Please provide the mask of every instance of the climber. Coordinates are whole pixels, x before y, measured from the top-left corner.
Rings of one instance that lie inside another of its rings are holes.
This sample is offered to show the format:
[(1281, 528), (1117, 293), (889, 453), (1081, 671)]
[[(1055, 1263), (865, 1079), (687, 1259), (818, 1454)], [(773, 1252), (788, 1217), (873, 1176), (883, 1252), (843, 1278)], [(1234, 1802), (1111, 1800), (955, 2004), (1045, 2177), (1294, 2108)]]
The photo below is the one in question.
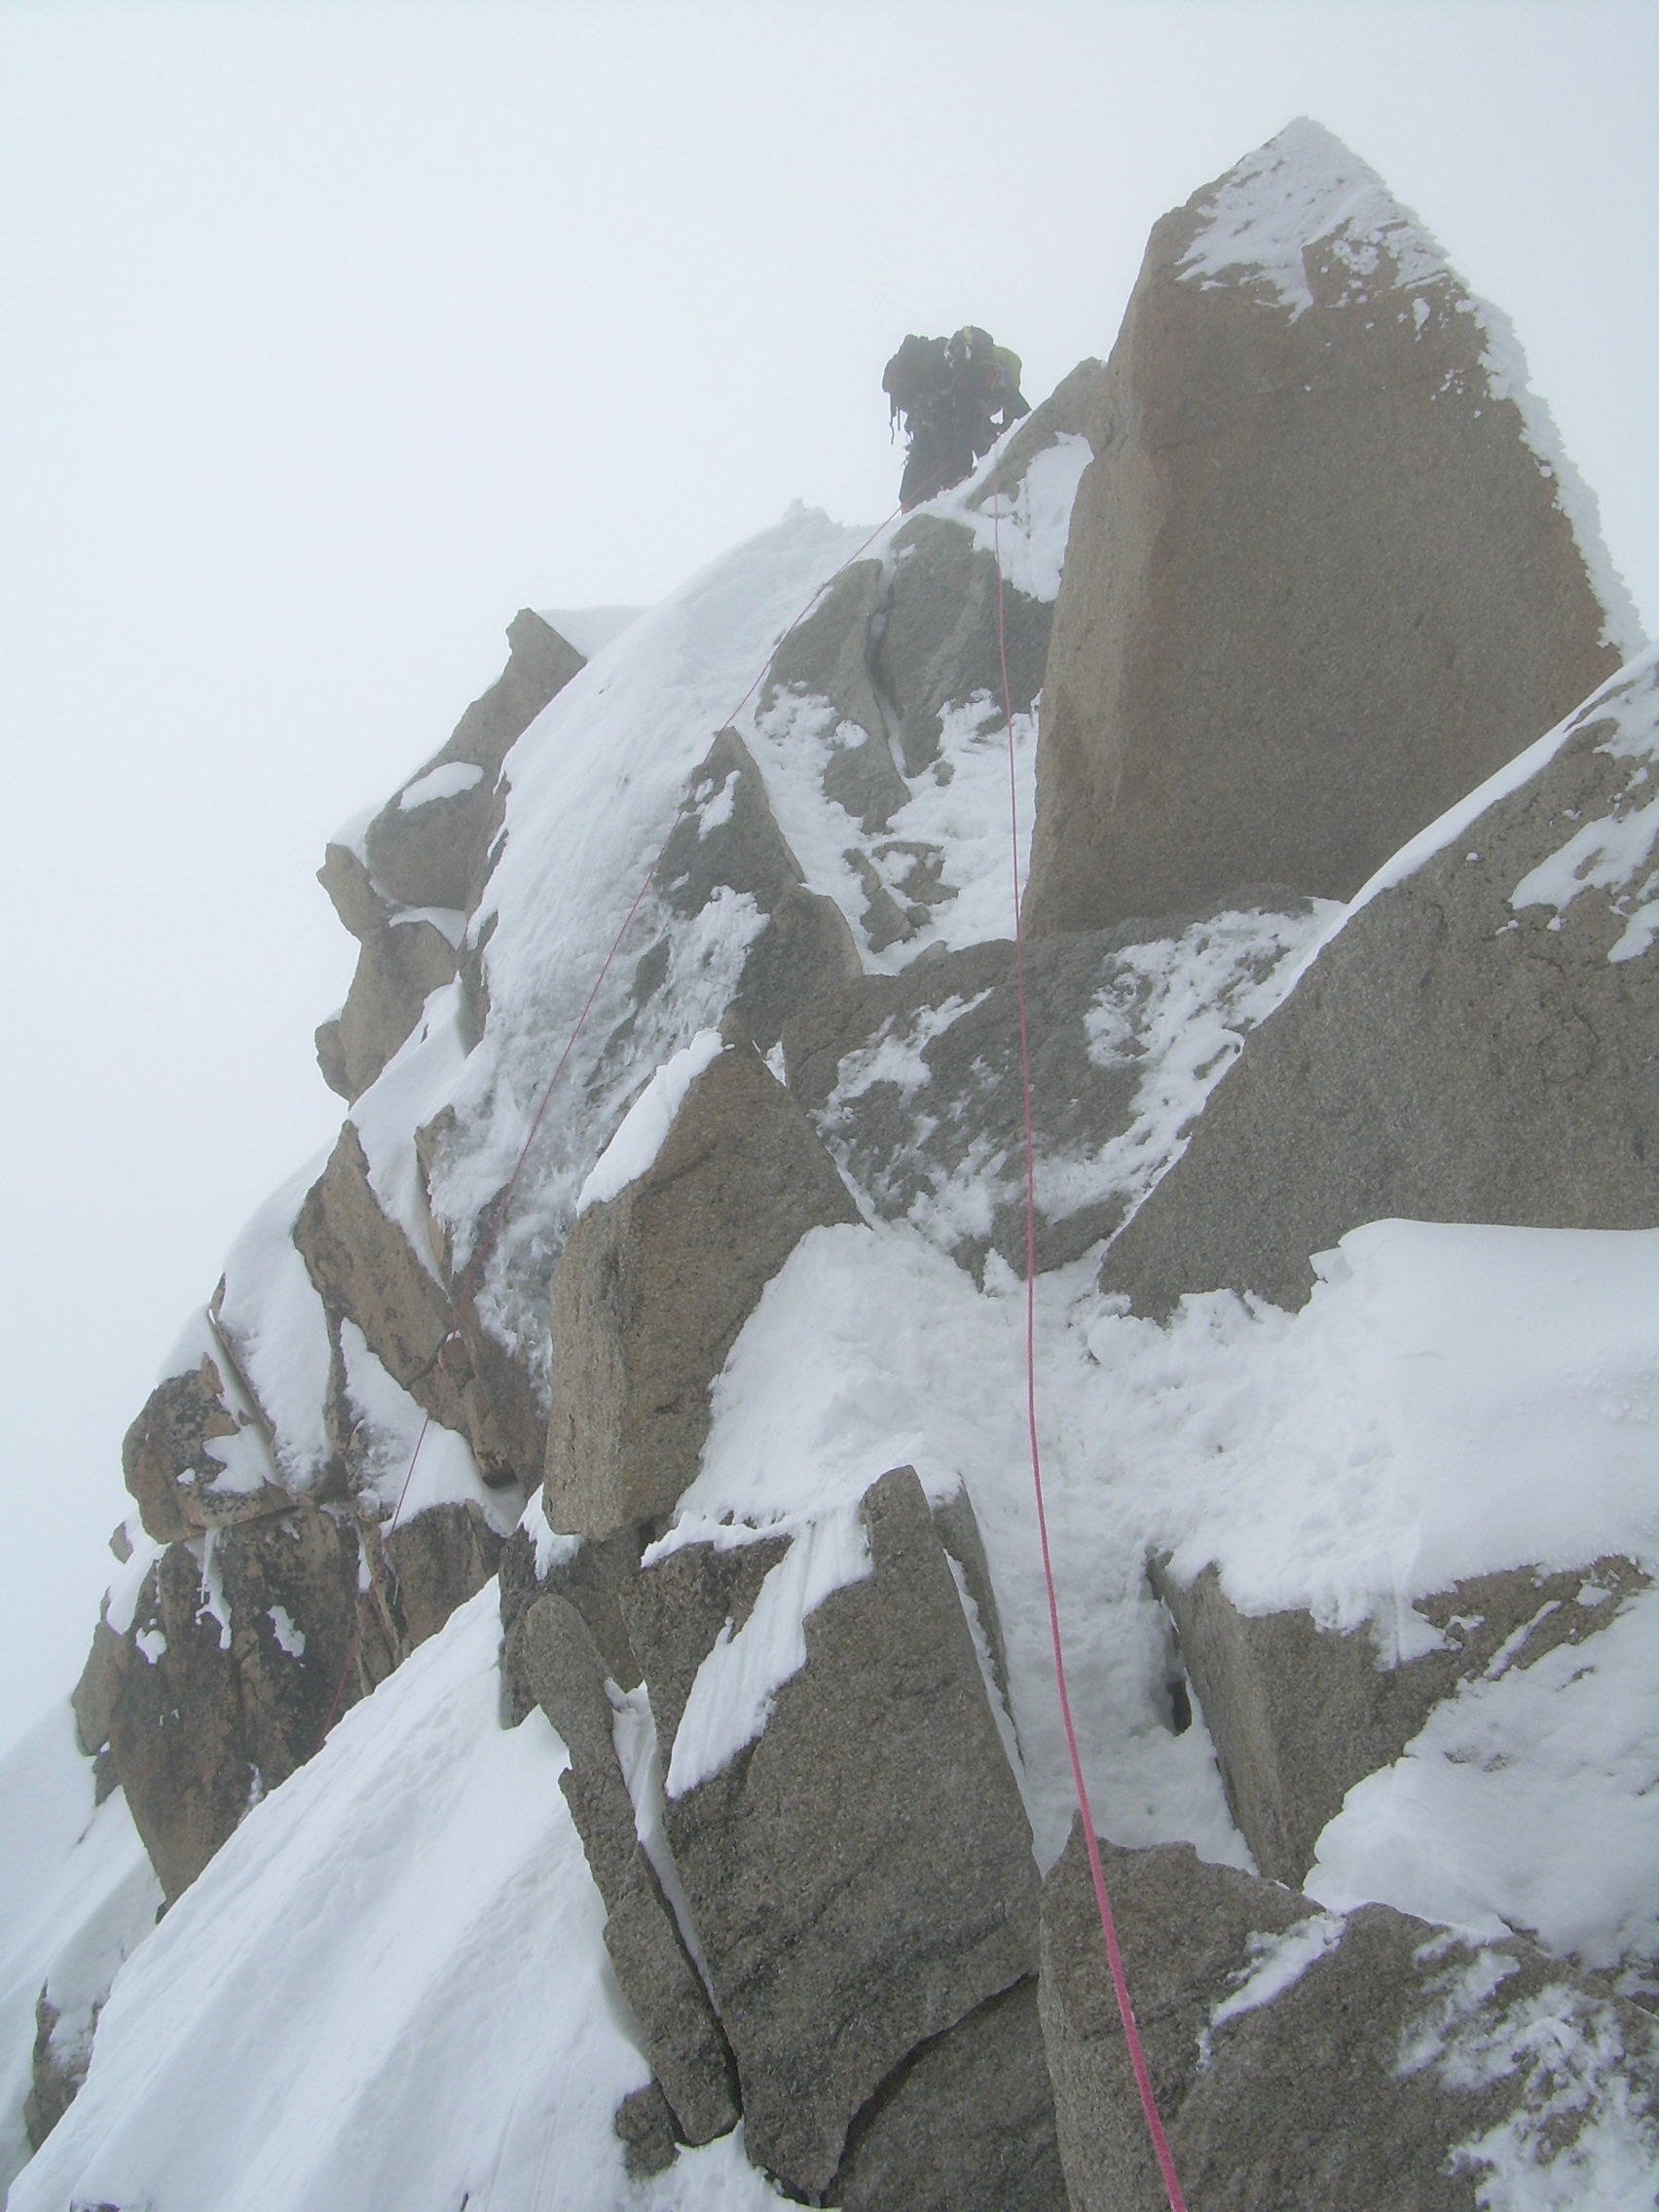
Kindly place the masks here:
[(910, 443), (901, 485), (901, 502), (905, 512), (971, 474), (976, 461), (989, 451), (998, 431), (1030, 411), (1019, 390), (1020, 360), (977, 326), (966, 326), (948, 341), (909, 335), (885, 368), (882, 387), (890, 397), (890, 421), (903, 424)]

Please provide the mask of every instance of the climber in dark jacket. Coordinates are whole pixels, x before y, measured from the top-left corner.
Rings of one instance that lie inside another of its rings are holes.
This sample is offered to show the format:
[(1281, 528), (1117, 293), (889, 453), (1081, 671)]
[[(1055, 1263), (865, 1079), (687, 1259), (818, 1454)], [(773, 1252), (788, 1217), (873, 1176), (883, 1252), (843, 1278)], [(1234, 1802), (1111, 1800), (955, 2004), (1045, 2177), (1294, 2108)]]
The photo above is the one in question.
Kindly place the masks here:
[(894, 424), (902, 422), (909, 442), (900, 492), (905, 512), (967, 477), (1002, 429), (1030, 411), (1019, 390), (1020, 360), (977, 326), (966, 326), (949, 340), (909, 335), (888, 363), (882, 380)]

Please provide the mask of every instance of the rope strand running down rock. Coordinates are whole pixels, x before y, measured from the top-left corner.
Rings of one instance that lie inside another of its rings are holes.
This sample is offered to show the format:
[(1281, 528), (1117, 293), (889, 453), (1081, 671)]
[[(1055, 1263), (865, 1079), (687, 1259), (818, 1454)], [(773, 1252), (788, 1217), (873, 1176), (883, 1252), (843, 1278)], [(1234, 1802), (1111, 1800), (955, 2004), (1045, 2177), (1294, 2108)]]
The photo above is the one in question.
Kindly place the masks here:
[(1025, 1161), (1026, 1260), (1026, 1396), (1032, 1478), (1059, 1707), (1098, 1912), (1119, 2011), (1148, 2129), (1172, 2212), (1187, 2212), (1175, 2166), (1161, 2120), (1130, 2001), (1075, 1733), (1065, 1676), (1061, 1632), (1046, 1512), (1038, 1434), (1035, 1378), (1035, 1244), (1034, 1144), (1020, 898), (1017, 792), (1012, 701), (1006, 645), (1004, 577), (1000, 546), (1000, 490), (997, 461), (992, 461), (993, 542), (997, 572), (998, 644), (1008, 746), (1016, 995), (1019, 1030)]

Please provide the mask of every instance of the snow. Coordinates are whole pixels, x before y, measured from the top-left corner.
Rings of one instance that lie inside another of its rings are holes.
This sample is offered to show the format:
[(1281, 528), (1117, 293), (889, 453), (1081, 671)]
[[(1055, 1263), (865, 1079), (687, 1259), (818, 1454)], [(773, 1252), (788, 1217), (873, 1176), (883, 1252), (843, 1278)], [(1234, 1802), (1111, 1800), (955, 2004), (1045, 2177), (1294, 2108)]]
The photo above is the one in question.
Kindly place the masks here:
[(286, 1607), (277, 1604), (267, 1610), (278, 1647), (289, 1657), (303, 1658), (308, 1641), (304, 1633), (297, 1625)]
[(1078, 433), (1061, 433), (1053, 444), (1036, 453), (1012, 497), (1000, 487), (989, 502), (964, 503), (943, 510), (970, 527), (977, 550), (999, 555), (1007, 586), (1041, 602), (1051, 604), (1058, 596), (1071, 512), (1082, 474), (1093, 457), (1088, 438)]
[(465, 934), (467, 917), (463, 909), (432, 906), (403, 907), (389, 916), (389, 926), (394, 928), (425, 922), (438, 931), (458, 952)]
[[(1433, 1648), (1439, 1635), (1413, 1603), (1473, 1575), (1517, 1567), (1575, 1567), (1610, 1552), (1658, 1567), (1659, 1232), (1567, 1232), (1378, 1222), (1346, 1236), (1300, 1314), (1220, 1294), (1186, 1300), (1167, 1330), (1124, 1314), (1095, 1288), (1091, 1262), (1038, 1278), (1038, 1392), (1050, 1518), (1087, 1776), (1107, 1833), (1125, 1845), (1190, 1839), (1209, 1858), (1243, 1862), (1200, 1717), (1179, 1738), (1166, 1725), (1167, 1632), (1144, 1578), (1148, 1552), (1167, 1552), (1183, 1579), (1214, 1561), (1229, 1598), (1246, 1613), (1301, 1607), (1340, 1631), (1368, 1626), (1384, 1661)], [(906, 1224), (813, 1230), (763, 1294), (713, 1389), (711, 1437), (663, 1545), (800, 1530), (852, 1507), (889, 1467), (912, 1463), (935, 1504), (966, 1479), (981, 1528), (1008, 1648), (1010, 1686), (1042, 1862), (1058, 1855), (1069, 1825), (1072, 1794), (1052, 1684), (1024, 1429), (1022, 1285), (988, 1264), (984, 1291)], [(1633, 1687), (1653, 1661), (1645, 1597), (1575, 1653), (1509, 1671), (1475, 1700), (1453, 1701), (1396, 1772), (1385, 1806), (1350, 1846), (1336, 1824), (1330, 1902), (1364, 1896), (1490, 1928), (1494, 1909), (1573, 1949), (1623, 1947), (1659, 1909), (1659, 1791), (1646, 1787), (1659, 1756), (1659, 1714)], [(1501, 1845), (1480, 1840), (1494, 1791), (1523, 1808), (1522, 1784), (1455, 1757), (1472, 1714), (1521, 1742), (1547, 1698), (1563, 1763), (1542, 1762), (1531, 1813), (1558, 1807), (1583, 1847), (1556, 1873), (1555, 1827), (1518, 1811)], [(1471, 1808), (1461, 1832), (1495, 1907), (1450, 1910), (1474, 1878), (1450, 1847), (1434, 1899), (1425, 1895), (1447, 1792), (1461, 1790)], [(1599, 1728), (1575, 1722), (1602, 1691), (1607, 1708)], [(1555, 1879), (1568, 1886), (1558, 1903), (1538, 1904)]]
[(642, 1094), (632, 1106), (581, 1188), (574, 1210), (579, 1217), (595, 1203), (608, 1202), (651, 1168), (693, 1083), (725, 1049), (719, 1031), (706, 1028), (657, 1069)]
[[(781, 1686), (806, 1666), (804, 1620), (834, 1591), (873, 1573), (867, 1533), (855, 1506), (832, 1510), (801, 1527), (784, 1557), (767, 1572), (749, 1617), (734, 1635), (728, 1619), (694, 1678), (675, 1740), (666, 1780), (667, 1796), (678, 1798), (719, 1771), (763, 1732)], [(675, 1547), (672, 1538), (646, 1555), (650, 1560)]]
[(438, 1272), (432, 1253), (432, 1229), (424, 1176), (414, 1142), (415, 1132), (440, 1111), (466, 1063), (468, 1044), (464, 989), (458, 980), (429, 994), (419, 1022), (375, 1082), (354, 1103), (350, 1117), (361, 1139), (372, 1191), (388, 1220), (402, 1230), (418, 1261), (436, 1277)]
[(1254, 1934), (1246, 1940), (1251, 1966), (1237, 1977), (1237, 1986), (1212, 2008), (1207, 2027), (1200, 2038), (1199, 2070), (1209, 2065), (1214, 2031), (1236, 2017), (1271, 2004), (1302, 1978), (1310, 1966), (1339, 1946), (1346, 1927), (1343, 1920), (1333, 1914), (1316, 1914), (1297, 1922), (1280, 1934)]
[[(1629, 659), (1646, 644), (1632, 599), (1602, 539), (1598, 502), (1567, 454), (1547, 403), (1531, 389), (1524, 353), (1508, 317), (1489, 303), (1467, 294), (1437, 241), (1414, 213), (1397, 203), (1381, 177), (1319, 124), (1300, 117), (1265, 145), (1244, 157), (1218, 184), (1177, 275), (1211, 288), (1241, 273), (1265, 285), (1295, 321), (1314, 305), (1305, 259), (1308, 249), (1325, 241), (1355, 279), (1370, 278), (1388, 255), (1394, 287), (1408, 295), (1419, 335), (1438, 311), (1470, 313), (1485, 341), (1481, 362), (1493, 399), (1516, 404), (1523, 434), (1574, 535), (1604, 621), (1603, 638)], [(1347, 297), (1370, 300), (1360, 282)], [(1422, 293), (1433, 286), (1435, 305)]]
[(461, 2205), (485, 2212), (744, 2212), (780, 2201), (744, 2158), (740, 2135), (688, 2153), (655, 2182), (628, 2183), (610, 2122), (615, 2104), (649, 2077), (603, 1946), (604, 1911), (557, 1785), (565, 1751), (538, 1711), (516, 1731), (501, 1728), (498, 1708), (498, 1598), (492, 1581), (378, 1690), (344, 1716), (318, 1756), (260, 1802), (121, 1974), (102, 2016), (87, 2087), (12, 2191), (9, 2212), (61, 2212), (65, 2203), (156, 2203), (175, 2212), (415, 2212)]
[(484, 770), (477, 764), (459, 760), (441, 763), (407, 785), (399, 794), (398, 805), (400, 811), (413, 811), (432, 802), (460, 795), (477, 786), (483, 780)]
[(1181, 279), (1213, 286), (1234, 271), (1245, 270), (1265, 280), (1295, 320), (1314, 306), (1304, 260), (1306, 248), (1329, 238), (1355, 275), (1371, 275), (1385, 249), (1394, 263), (1396, 283), (1405, 290), (1448, 276), (1445, 253), (1419, 219), (1395, 201), (1381, 177), (1319, 124), (1300, 117), (1265, 145), (1243, 158), (1219, 184), (1178, 273)]
[(1436, 1709), (1399, 1761), (1358, 1783), (1320, 1838), (1318, 1858), (1305, 1887), (1325, 1903), (1344, 1910), (1381, 1895), (1403, 1909), (1487, 1936), (1513, 1926), (1535, 1932), (1551, 1950), (1606, 1969), (1631, 1956), (1659, 1966), (1659, 1732), (1651, 1717), (1652, 1686), (1659, 1677), (1659, 1594), (1649, 1589), (1582, 1644), (1560, 1644), (1530, 1664), (1489, 1673)]
[[(1285, 996), (1341, 930), (1376, 898), (1404, 882), (1449, 846), (1463, 841), (1490, 810), (1532, 782), (1576, 732), (1605, 721), (1611, 732), (1597, 748), (1615, 757), (1632, 757), (1638, 763), (1626, 791), (1639, 789), (1659, 756), (1659, 647), (1647, 647), (1617, 671), (1555, 725), (1406, 843), (1380, 867), (1346, 905), (1328, 909), (1324, 927), (1305, 948), (1294, 972), (1285, 981)], [(1530, 880), (1529, 875), (1511, 896), (1511, 903)], [(1633, 932), (1641, 927), (1640, 916), (1631, 916)]]
[(1427, 2016), (1406, 2032), (1397, 2070), (1405, 2076), (1431, 2066), (1446, 2087), (1464, 2094), (1521, 2075), (1523, 2093), (1505, 2119), (1452, 2153), (1456, 2166), (1475, 2170), (1482, 2212), (1573, 2212), (1591, 2204), (1600, 2212), (1653, 2212), (1655, 2172), (1659, 2170), (1659, 2130), (1651, 2117), (1631, 2111), (1620, 2022), (1612, 2006), (1559, 1982), (1497, 2009), (1491, 2001), (1514, 1969), (1488, 1953), (1442, 1975)]
[(94, 2008), (102, 2003), (118, 1966), (149, 1934), (163, 1897), (120, 1791), (94, 1807), (93, 1765), (78, 1750), (68, 1702), (54, 1708), (0, 1762), (0, 2190), (4, 2190), (30, 2157), (22, 2110), (31, 2083), (37, 2000), (44, 1988), (59, 2017), (53, 2035), (54, 2049), (66, 2060), (90, 2041)]
[(539, 618), (552, 628), (588, 660), (593, 659), (646, 610), (643, 608), (628, 606), (601, 606), (577, 609), (538, 609)]
[(340, 1332), (347, 1396), (356, 1419), (354, 1441), (362, 1456), (356, 1494), (375, 1499), (385, 1520), (395, 1514), (400, 1523), (440, 1504), (475, 1505), (498, 1535), (509, 1535), (521, 1516), (521, 1493), (515, 1489), (495, 1490), (484, 1484), (466, 1439), (429, 1417), (387, 1372), (355, 1323), (343, 1317)]
[[(465, 1263), (476, 1222), (511, 1172), (595, 979), (678, 812), (686, 785), (719, 730), (729, 722), (783, 633), (867, 535), (797, 506), (778, 526), (718, 561), (634, 623), (563, 689), (508, 753), (507, 841), (472, 931), (495, 927), (485, 955), (492, 1012), (484, 1041), (423, 1094), (420, 1120), (453, 1102), (458, 1124), (435, 1167), (433, 1200)], [(761, 918), (750, 899), (719, 899), (690, 927), (676, 928), (668, 978), (644, 1008), (634, 1009), (627, 984), (635, 963), (666, 917), (650, 897), (562, 1075), (563, 1106), (543, 1122), (511, 1211), (478, 1290), (479, 1315), (507, 1345), (527, 1344), (545, 1371), (546, 1277), (584, 1180), (643, 1078), (723, 1014)], [(634, 1028), (608, 1054), (605, 1043), (631, 1012)]]
[(331, 1354), (325, 1311), (291, 1235), (305, 1197), (326, 1164), (320, 1155), (285, 1181), (259, 1208), (233, 1244), (226, 1261), (222, 1292), (216, 1302), (215, 1320), (271, 1430), (280, 1481), (293, 1493), (309, 1489), (333, 1457), (324, 1419)]
[(1301, 971), (1307, 945), (1325, 932), (1334, 909), (1328, 902), (1310, 901), (1306, 913), (1225, 912), (1187, 929), (1179, 937), (1122, 948), (1113, 981), (1100, 992), (1086, 1017), (1089, 1057), (1098, 1067), (1128, 1059), (1142, 1068), (1127, 1126), (1088, 1157), (1047, 1156), (1037, 1163), (1037, 1202), (1051, 1220), (1109, 1194), (1121, 1194), (1130, 1214), (1178, 1157), (1209, 1095), (1242, 1051), (1245, 1035), (1276, 1008)]
[(545, 1511), (545, 1493), (539, 1485), (532, 1492), (518, 1525), (530, 1536), (535, 1548), (535, 1569), (537, 1582), (543, 1581), (554, 1566), (566, 1564), (574, 1559), (581, 1546), (581, 1538), (553, 1531)]
[[(237, 1369), (208, 1310), (198, 1309), (187, 1321), (158, 1375), (158, 1383), (198, 1371), (206, 1358), (219, 1379), (219, 1399), (236, 1426), (234, 1434), (206, 1439), (205, 1450), (211, 1464), (193, 1472), (217, 1493), (249, 1494), (279, 1482), (278, 1469), (268, 1445), (265, 1422), (242, 1389)], [(278, 1341), (285, 1336), (280, 1317), (275, 1335)]]

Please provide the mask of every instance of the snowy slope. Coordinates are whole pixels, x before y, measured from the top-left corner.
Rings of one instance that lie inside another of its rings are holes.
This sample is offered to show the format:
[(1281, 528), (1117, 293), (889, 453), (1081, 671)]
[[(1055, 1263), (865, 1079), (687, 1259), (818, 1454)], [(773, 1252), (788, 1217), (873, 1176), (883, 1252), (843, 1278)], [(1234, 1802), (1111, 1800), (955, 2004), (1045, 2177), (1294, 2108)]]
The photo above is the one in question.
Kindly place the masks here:
[(58, 2018), (51, 2034), (55, 2055), (65, 2066), (83, 2057), (92, 2038), (94, 2015), (120, 1965), (151, 1932), (162, 1894), (120, 1791), (95, 1806), (92, 1766), (76, 1745), (73, 1716), (66, 1705), (54, 1709), (0, 1763), (0, 2188), (30, 2158), (23, 2108), (30, 2086), (37, 2002), (44, 1991)]
[[(743, 2204), (770, 2199), (732, 2140), (690, 2155), (656, 2185), (625, 2185), (608, 2114), (647, 2075), (603, 1960), (601, 1908), (555, 1784), (563, 1753), (538, 1713), (514, 1733), (499, 1722), (493, 1585), (341, 1725), (320, 1756), (258, 1807), (121, 1977), (102, 2021), (87, 2089), (10, 2196), (11, 2212), (55, 2212), (66, 2200), (166, 2203), (171, 2212), (352, 2212), (360, 2205), (498, 2207)], [(1304, 1312), (1252, 1311), (1229, 1295), (1190, 1302), (1170, 1331), (1115, 1314), (1081, 1267), (1040, 1281), (1040, 1403), (1074, 1698), (1098, 1815), (1121, 1843), (1196, 1839), (1205, 1856), (1243, 1862), (1200, 1722), (1179, 1737), (1167, 1725), (1164, 1627), (1143, 1577), (1149, 1545), (1216, 1557), (1241, 1603), (1301, 1604), (1404, 1642), (1424, 1630), (1410, 1602), (1457, 1574), (1518, 1564), (1574, 1565), (1608, 1547), (1659, 1567), (1651, 1443), (1659, 1409), (1659, 1235), (1445, 1229), (1394, 1222), (1349, 1236)], [(936, 1497), (965, 1477), (980, 1519), (1002, 1611), (1027, 1795), (1045, 1863), (1060, 1849), (1070, 1812), (1022, 1454), (1022, 1292), (993, 1268), (984, 1293), (914, 1231), (904, 1226), (811, 1232), (765, 1295), (721, 1378), (703, 1472), (680, 1509), (682, 1534), (730, 1513), (756, 1529), (826, 1530), (884, 1466), (912, 1459)], [(1372, 1897), (1487, 1933), (1507, 1921), (1599, 1964), (1659, 1952), (1659, 1723), (1648, 1692), (1659, 1654), (1659, 1593), (1647, 1592), (1593, 1642), (1482, 1682), (1441, 1710), (1396, 1767), (1360, 1785), (1327, 1834), (1313, 1890), (1338, 1909)], [(844, 1558), (837, 1572), (795, 1580), (804, 1604), (858, 1567)], [(199, 2097), (203, 2049), (215, 2050), (215, 2097)], [(170, 2116), (200, 2114), (182, 2139)]]
[(623, 2205), (701, 2212), (776, 2202), (734, 2137), (688, 2155), (657, 2185), (628, 2185), (609, 2120), (617, 2100), (647, 2080), (600, 1939), (604, 1913), (557, 1785), (565, 1751), (538, 1713), (515, 1732), (498, 1721), (498, 1600), (492, 1583), (336, 1731), (320, 1754), (254, 1811), (121, 1977), (102, 2018), (89, 2084), (10, 2194), (9, 2212), (60, 2212), (65, 2202), (166, 2205), (168, 2212), (599, 2212)]

